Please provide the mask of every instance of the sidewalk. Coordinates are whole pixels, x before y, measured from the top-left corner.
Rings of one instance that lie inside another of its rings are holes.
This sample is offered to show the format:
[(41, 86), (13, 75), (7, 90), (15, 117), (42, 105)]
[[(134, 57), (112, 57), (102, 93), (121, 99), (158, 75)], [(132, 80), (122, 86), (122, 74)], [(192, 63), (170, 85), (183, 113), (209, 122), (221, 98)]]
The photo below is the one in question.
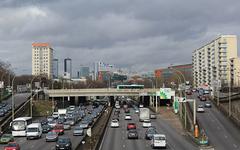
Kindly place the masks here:
[[(158, 107), (157, 117), (158, 116), (159, 116), (164, 120), (165, 120), (173, 127), (182, 135), (186, 135), (185, 131), (177, 114), (174, 114), (173, 109), (172, 107)], [(155, 113), (155, 107), (153, 108), (152, 106), (151, 108)]]

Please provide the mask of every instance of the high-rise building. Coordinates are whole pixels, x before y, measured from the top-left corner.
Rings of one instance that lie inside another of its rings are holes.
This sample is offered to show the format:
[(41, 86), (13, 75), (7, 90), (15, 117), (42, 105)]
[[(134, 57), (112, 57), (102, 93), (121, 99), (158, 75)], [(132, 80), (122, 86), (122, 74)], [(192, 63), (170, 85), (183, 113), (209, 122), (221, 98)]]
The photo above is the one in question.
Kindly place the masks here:
[(48, 78), (52, 78), (53, 71), (52, 68), (53, 54), (53, 50), (50, 45), (49, 43), (32, 43), (32, 75), (47, 75)]
[(53, 79), (58, 79), (58, 59), (53, 59)]
[(220, 36), (199, 48), (195, 50), (194, 51), (192, 56), (193, 70), (194, 85), (195, 87), (199, 87), (203, 85), (207, 85), (211, 86), (215, 83), (218, 82), (225, 85), (230, 83), (231, 80), (232, 86), (239, 84), (238, 83), (238, 79), (239, 65), (239, 60), (237, 54), (237, 36), (235, 35), (222, 35)]
[(72, 78), (72, 59), (68, 58), (67, 58), (65, 59), (64, 60), (64, 77), (70, 79)]
[(90, 74), (89, 67), (85, 66), (81, 66), (80, 69), (79, 73), (79, 77), (89, 77), (89, 72)]

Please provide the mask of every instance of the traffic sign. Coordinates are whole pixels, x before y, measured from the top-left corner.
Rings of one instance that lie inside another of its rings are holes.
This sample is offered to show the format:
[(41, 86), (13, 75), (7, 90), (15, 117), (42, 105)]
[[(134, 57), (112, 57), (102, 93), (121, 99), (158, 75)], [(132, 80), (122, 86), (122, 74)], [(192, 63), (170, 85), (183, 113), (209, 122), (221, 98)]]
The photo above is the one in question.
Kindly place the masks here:
[(174, 112), (177, 113), (178, 113), (179, 109), (179, 97), (175, 97), (173, 104)]

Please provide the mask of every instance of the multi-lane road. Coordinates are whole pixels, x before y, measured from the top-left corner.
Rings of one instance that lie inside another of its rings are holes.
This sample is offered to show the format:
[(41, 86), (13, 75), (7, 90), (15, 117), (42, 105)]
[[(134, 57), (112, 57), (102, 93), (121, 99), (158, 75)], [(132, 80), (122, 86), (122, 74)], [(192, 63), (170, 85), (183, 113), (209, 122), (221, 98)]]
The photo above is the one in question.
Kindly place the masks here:
[[(205, 113), (197, 113), (197, 117), (204, 129), (208, 137), (209, 137), (210, 143), (215, 149), (220, 150), (240, 150), (240, 130), (231, 122), (229, 118), (225, 117), (223, 113), (221, 113), (212, 103), (212, 108), (203, 108), (205, 109)], [(200, 104), (204, 105), (204, 102), (200, 101), (197, 97), (197, 93), (193, 93), (193, 95), (189, 96), (189, 98), (193, 98), (197, 100), (197, 106)]]
[[(139, 118), (138, 116), (133, 109), (129, 110), (131, 111), (132, 120), (126, 121), (125, 118), (125, 114), (123, 110), (121, 108), (121, 112), (119, 118), (120, 127), (118, 128), (111, 128), (110, 123), (112, 119), (113, 115), (111, 117), (106, 130), (103, 140), (101, 144), (100, 150), (135, 150), (133, 149), (140, 150), (148, 150), (152, 149), (150, 145), (150, 140), (145, 140), (145, 133), (146, 129), (142, 127), (142, 122), (139, 122)], [(161, 118), (161, 115), (158, 115), (156, 120), (151, 120), (152, 125), (156, 127), (157, 131), (166, 135), (167, 139), (167, 149), (180, 150), (193, 150), (198, 149), (198, 146), (193, 143), (187, 138), (182, 135), (180, 135), (178, 131), (171, 126), (168, 122)], [(139, 136), (139, 139), (133, 140), (129, 140), (127, 137), (127, 124), (128, 122), (132, 122), (136, 123)]]
[[(15, 104), (15, 108), (22, 104), (26, 101), (27, 101), (27, 100), (30, 95), (30, 93), (19, 93), (21, 94), (16, 94), (13, 96), (14, 100), (13, 98)], [(11, 97), (10, 96), (7, 100), (3, 101), (9, 104), (12, 104), (12, 96)], [(0, 117), (0, 122), (3, 118), (5, 117)]]

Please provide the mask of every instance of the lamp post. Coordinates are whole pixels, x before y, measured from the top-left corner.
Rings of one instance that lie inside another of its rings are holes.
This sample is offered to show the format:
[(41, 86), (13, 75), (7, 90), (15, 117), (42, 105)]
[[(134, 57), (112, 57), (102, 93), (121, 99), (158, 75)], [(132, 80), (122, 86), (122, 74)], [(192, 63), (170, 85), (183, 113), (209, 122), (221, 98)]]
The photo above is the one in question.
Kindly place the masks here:
[[(172, 67), (169, 67), (169, 69), (171, 69), (175, 71), (175, 72), (180, 74), (182, 77), (184, 81), (184, 86), (186, 82), (186, 81), (185, 77), (182, 72)], [(185, 130), (187, 125), (187, 121), (186, 117), (187, 119), (186, 107), (186, 103), (184, 103), (184, 109), (185, 109), (184, 114), (184, 118), (185, 118), (184, 120)], [(186, 93), (184, 90), (184, 95), (186, 99)]]
[(15, 113), (14, 115), (15, 111), (15, 107), (14, 96), (14, 81), (16, 76), (14, 75), (13, 79), (12, 80), (12, 120), (14, 120), (14, 117)]
[(32, 86), (34, 79), (35, 79), (39, 76), (34, 76), (32, 80), (31, 81), (31, 93), (30, 106), (30, 117), (32, 117), (33, 111), (32, 106), (33, 108), (33, 99), (32, 90), (33, 90)]

